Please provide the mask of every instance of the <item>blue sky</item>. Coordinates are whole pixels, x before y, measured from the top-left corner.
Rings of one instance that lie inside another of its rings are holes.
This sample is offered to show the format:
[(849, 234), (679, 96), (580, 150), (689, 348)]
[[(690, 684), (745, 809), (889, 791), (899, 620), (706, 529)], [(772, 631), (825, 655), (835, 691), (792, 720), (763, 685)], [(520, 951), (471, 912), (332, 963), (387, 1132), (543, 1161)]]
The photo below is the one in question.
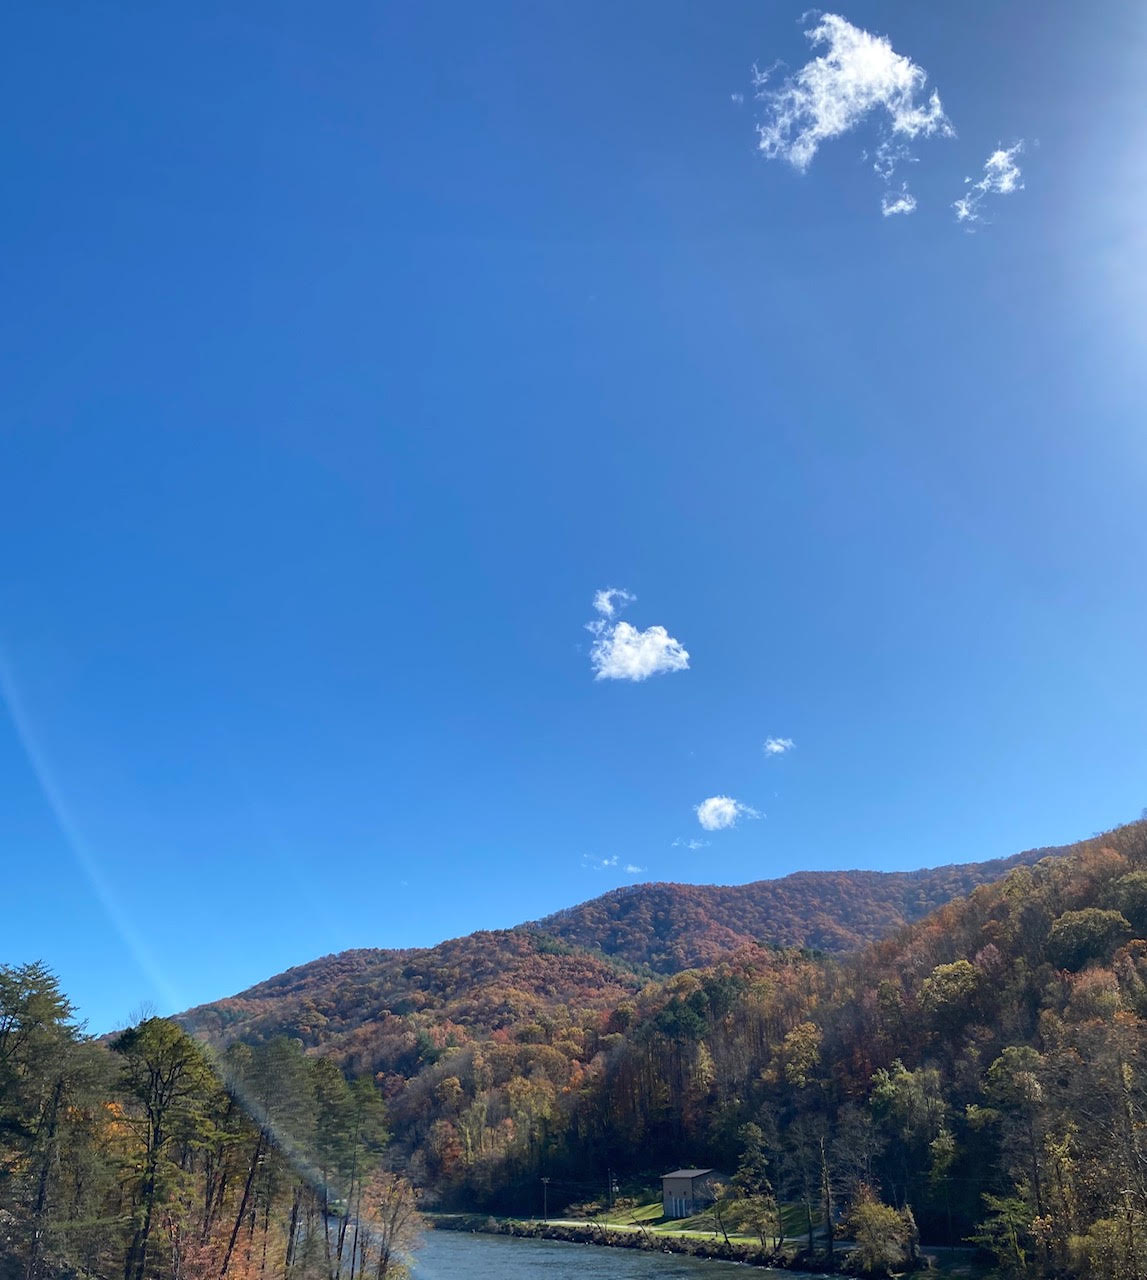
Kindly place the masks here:
[[(4, 16), (0, 484), (0, 848), (7, 896), (0, 960), (48, 960), (98, 1030), (148, 1000), (165, 1012), (232, 992), (285, 967), (344, 947), (411, 945), (522, 921), (637, 879), (742, 882), (804, 868), (903, 868), (988, 857), (1087, 835), (1147, 806), (1144, 377), (1147, 155), (1142, 6), (1055, 4), (849, 5), (836, 32), (886, 35), (886, 55), (809, 42), (799, 4), (307, 5), (15, 5)], [(997, 151), (1021, 168), (1010, 194), (981, 182)], [(635, 596), (599, 613), (594, 593), (612, 586)], [(907, 182), (916, 210), (882, 216)], [(953, 202), (972, 193), (976, 219), (958, 221)]]

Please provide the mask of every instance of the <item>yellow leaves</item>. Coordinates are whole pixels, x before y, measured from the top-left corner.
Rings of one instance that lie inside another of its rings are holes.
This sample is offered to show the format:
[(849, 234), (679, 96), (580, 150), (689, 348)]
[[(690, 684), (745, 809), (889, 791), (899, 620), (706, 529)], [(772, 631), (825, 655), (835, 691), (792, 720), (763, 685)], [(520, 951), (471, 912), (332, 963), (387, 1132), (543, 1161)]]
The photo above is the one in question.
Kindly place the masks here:
[(786, 1082), (800, 1088), (807, 1086), (819, 1061), (822, 1032), (813, 1022), (806, 1021), (793, 1028), (785, 1037), (776, 1058), (780, 1074)]

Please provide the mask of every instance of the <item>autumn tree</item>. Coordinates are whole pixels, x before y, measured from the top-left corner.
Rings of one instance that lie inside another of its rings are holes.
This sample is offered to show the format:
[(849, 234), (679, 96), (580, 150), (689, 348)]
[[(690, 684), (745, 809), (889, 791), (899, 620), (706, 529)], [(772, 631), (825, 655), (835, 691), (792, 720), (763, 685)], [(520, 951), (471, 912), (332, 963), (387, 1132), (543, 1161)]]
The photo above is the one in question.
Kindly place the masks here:
[(362, 1253), (362, 1275), (373, 1271), (374, 1280), (403, 1280), (408, 1274), (408, 1263), (420, 1237), (421, 1227), (415, 1190), (407, 1180), (391, 1172), (380, 1170), (372, 1175), (366, 1186), (362, 1202), (364, 1231), (364, 1243)]
[(133, 1229), (123, 1266), (124, 1280), (144, 1280), (156, 1206), (170, 1195), (181, 1171), (169, 1158), (175, 1141), (193, 1131), (202, 1121), (205, 1106), (217, 1083), (200, 1047), (173, 1021), (153, 1017), (119, 1036), (113, 1046), (122, 1061), (123, 1090), (133, 1104), (127, 1117), (138, 1138), (136, 1167), (132, 1181)]
[(909, 1259), (909, 1247), (912, 1231), (905, 1213), (881, 1202), (872, 1188), (861, 1184), (846, 1219), (848, 1229), (855, 1242), (855, 1247), (849, 1261), (860, 1268), (863, 1274), (871, 1276), (888, 1276), (905, 1265)]

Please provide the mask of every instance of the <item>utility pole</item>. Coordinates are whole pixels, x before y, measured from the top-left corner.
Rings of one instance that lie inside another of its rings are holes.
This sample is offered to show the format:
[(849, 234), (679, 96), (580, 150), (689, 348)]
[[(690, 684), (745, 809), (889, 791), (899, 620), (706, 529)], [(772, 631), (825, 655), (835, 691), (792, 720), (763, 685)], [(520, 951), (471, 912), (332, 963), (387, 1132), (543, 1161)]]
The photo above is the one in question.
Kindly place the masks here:
[(607, 1195), (609, 1208), (612, 1212), (614, 1205), (614, 1181), (611, 1167), (607, 1170), (608, 1184)]
[(548, 1185), (550, 1180), (550, 1176), (543, 1176), (541, 1179), (543, 1186), (543, 1221), (548, 1221)]

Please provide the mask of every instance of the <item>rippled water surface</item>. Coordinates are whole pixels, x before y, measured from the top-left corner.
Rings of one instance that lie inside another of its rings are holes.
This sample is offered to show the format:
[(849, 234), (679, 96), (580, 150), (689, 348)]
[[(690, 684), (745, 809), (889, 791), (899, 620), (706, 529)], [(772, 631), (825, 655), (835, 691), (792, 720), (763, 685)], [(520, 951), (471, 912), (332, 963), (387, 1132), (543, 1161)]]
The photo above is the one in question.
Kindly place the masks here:
[(730, 1263), (694, 1259), (678, 1255), (605, 1248), (598, 1246), (445, 1231), (428, 1231), (413, 1269), (416, 1280), (531, 1280), (536, 1276), (564, 1280), (717, 1280), (749, 1280), (753, 1277), (792, 1280), (795, 1273), (745, 1267)]

